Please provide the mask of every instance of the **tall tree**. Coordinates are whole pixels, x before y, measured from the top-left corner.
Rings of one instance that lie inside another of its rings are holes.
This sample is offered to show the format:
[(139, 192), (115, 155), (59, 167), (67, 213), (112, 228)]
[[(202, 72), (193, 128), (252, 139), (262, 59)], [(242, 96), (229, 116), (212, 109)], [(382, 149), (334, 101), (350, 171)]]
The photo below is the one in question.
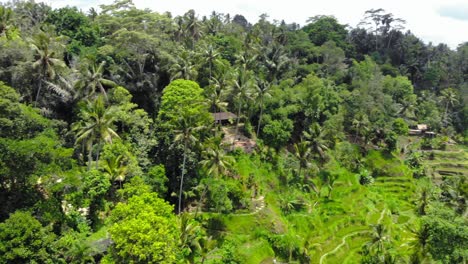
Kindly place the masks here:
[(181, 143), (183, 144), (183, 159), (181, 171), (180, 182), (179, 195), (178, 208), (178, 212), (181, 213), (182, 207), (182, 197), (184, 178), (186, 172), (185, 168), (186, 164), (186, 160), (189, 148), (193, 145), (198, 142), (197, 132), (205, 128), (203, 126), (197, 125), (198, 119), (196, 116), (186, 114), (182, 113), (182, 114), (177, 121), (177, 130), (175, 130), (175, 137), (174, 142)]
[(196, 67), (193, 61), (193, 51), (186, 50), (184, 49), (178, 53), (175, 59), (173, 59), (172, 64), (169, 69), (169, 73), (171, 74), (171, 81), (176, 79), (195, 80), (198, 74)]
[(102, 142), (108, 143), (112, 143), (112, 138), (119, 138), (118, 134), (113, 130), (114, 114), (115, 108), (106, 106), (105, 102), (102, 96), (99, 96), (92, 101), (87, 101), (86, 104), (81, 107), (79, 115), (81, 119), (73, 125), (73, 129), (76, 133), (76, 143), (84, 143), (88, 150), (88, 169), (91, 169), (91, 165), (93, 160), (92, 153), (94, 144), (97, 144), (96, 159), (96, 169), (98, 166), (100, 150), (102, 146)]
[(236, 73), (236, 77), (233, 84), (233, 90), (234, 96), (237, 101), (237, 117), (235, 134), (235, 138), (237, 138), (239, 129), (239, 123), (241, 116), (242, 106), (247, 100), (251, 99), (252, 91), (255, 86), (255, 82), (252, 78), (251, 73), (244, 67), (239, 68)]
[(178, 241), (180, 235), (177, 225), (177, 220), (173, 213), (173, 207), (163, 200), (159, 198), (157, 193), (144, 193), (139, 195), (134, 195), (129, 199), (127, 203), (119, 203), (111, 213), (109, 220), (112, 224), (109, 228), (109, 232), (112, 239), (113, 243), (109, 250), (112, 260), (120, 263), (124, 262), (135, 263), (172, 263), (176, 262), (176, 256)]
[(301, 142), (294, 144), (294, 154), (299, 163), (298, 174), (299, 177), (301, 177), (301, 173), (303, 169), (306, 169), (310, 165), (309, 161), (310, 155), (310, 150), (308, 142), (305, 141), (301, 141)]
[(90, 61), (85, 61), (81, 66), (80, 73), (81, 71), (82, 75), (77, 85), (78, 88), (82, 94), (82, 97), (88, 98), (92, 97), (96, 95), (97, 89), (102, 94), (107, 102), (107, 93), (105, 87), (114, 87), (118, 85), (111, 80), (105, 78), (104, 74), (106, 62), (104, 60), (98, 65)]
[(10, 29), (12, 29), (12, 22), (13, 11), (9, 8), (2, 6), (0, 6), (0, 37), (4, 36), (8, 38), (9, 38), (9, 33)]
[(326, 138), (327, 131), (321, 127), (318, 123), (313, 123), (309, 128), (308, 130), (303, 132), (304, 138), (307, 142), (311, 149), (312, 154), (319, 158), (322, 162), (323, 161), (327, 158), (325, 151), (329, 149), (329, 143)]
[(216, 63), (217, 59), (220, 55), (220, 53), (210, 44), (208, 44), (206, 48), (203, 51), (203, 58), (206, 63), (208, 63), (209, 67), (209, 81), (211, 85), (212, 77), (212, 69), (214, 64)]
[(258, 99), (260, 106), (260, 110), (256, 136), (258, 137), (260, 132), (260, 130), (263, 114), (264, 106), (264, 102), (265, 98), (267, 98), (271, 97), (270, 91), (271, 85), (269, 82), (258, 79), (257, 81), (258, 85), (256, 86), (257, 90), (256, 98)]
[(458, 96), (456, 92), (457, 91), (452, 88), (447, 88), (441, 92), (441, 101), (444, 105), (445, 110), (444, 111), (444, 119), (443, 119), (446, 126), (450, 123), (449, 116), (449, 108), (454, 107), (458, 102)]
[(208, 174), (213, 176), (217, 178), (221, 175), (226, 175), (233, 166), (235, 162), (234, 157), (226, 155), (225, 151), (221, 146), (221, 137), (215, 137), (205, 149), (202, 154), (204, 158), (200, 163), (200, 164)]
[(56, 71), (60, 68), (66, 68), (65, 64), (61, 59), (63, 51), (64, 46), (62, 37), (56, 37), (49, 33), (42, 31), (41, 30), (38, 34), (34, 35), (31, 41), (31, 46), (34, 51), (36, 56), (33, 65), (34, 68), (38, 70), (39, 78), (37, 92), (35, 100), (35, 105), (37, 105), (43, 84), (46, 81), (54, 79), (56, 75)]

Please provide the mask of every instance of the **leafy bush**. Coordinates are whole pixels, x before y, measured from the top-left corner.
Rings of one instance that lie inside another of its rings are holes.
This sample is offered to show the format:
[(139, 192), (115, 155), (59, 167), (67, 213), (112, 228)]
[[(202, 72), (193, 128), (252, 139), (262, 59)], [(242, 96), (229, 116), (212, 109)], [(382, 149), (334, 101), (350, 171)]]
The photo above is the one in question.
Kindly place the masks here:
[(374, 179), (368, 170), (364, 169), (360, 171), (359, 176), (359, 181), (361, 185), (369, 185), (373, 183), (374, 183)]
[(267, 145), (277, 148), (284, 146), (290, 139), (293, 128), (293, 121), (289, 119), (283, 119), (281, 120), (274, 120), (270, 122), (263, 127), (263, 132), (262, 137)]

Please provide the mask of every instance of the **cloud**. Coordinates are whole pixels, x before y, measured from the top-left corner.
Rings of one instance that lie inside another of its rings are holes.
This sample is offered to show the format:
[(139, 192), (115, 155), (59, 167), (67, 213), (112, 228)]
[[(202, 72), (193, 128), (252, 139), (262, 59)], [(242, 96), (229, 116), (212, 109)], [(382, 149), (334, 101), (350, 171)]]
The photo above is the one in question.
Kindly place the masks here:
[(454, 5), (449, 5), (443, 6), (438, 9), (438, 14), (441, 16), (464, 21), (468, 21), (468, 4), (456, 4)]

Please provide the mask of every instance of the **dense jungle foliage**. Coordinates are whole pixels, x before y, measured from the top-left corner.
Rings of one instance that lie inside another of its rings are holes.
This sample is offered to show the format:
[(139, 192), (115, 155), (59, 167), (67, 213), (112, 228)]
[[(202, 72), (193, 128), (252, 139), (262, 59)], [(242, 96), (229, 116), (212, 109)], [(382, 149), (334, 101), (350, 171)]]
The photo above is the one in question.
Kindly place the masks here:
[(179, 17), (138, 8), (129, 0), (120, 0), (85, 12), (73, 7), (55, 8), (33, 1), (15, 0), (0, 5), (0, 263), (466, 263), (468, 256), (467, 194), (468, 158), (468, 42), (460, 44), (455, 50), (443, 44), (426, 44), (405, 27), (405, 21), (381, 9), (372, 9), (361, 15), (362, 23), (355, 27), (344, 25), (331, 16), (314, 16), (304, 26), (269, 20), (265, 13), (253, 25), (242, 16), (217, 13), (202, 17), (191, 10)]

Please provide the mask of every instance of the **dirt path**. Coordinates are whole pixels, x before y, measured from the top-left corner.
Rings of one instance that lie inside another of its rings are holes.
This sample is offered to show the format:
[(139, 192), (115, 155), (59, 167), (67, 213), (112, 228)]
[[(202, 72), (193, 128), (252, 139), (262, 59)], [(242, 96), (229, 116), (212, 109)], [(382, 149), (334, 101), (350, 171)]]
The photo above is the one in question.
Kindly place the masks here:
[[(358, 231), (350, 233), (342, 237), (342, 242), (336, 247), (331, 251), (328, 252), (321, 256), (319, 263), (322, 264), (325, 258), (329, 255), (336, 253), (340, 248), (346, 244), (346, 239), (350, 237), (354, 236), (358, 234), (367, 233), (372, 232), (369, 230), (365, 230), (363, 231)], [(380, 214), (380, 216), (378, 220), (378, 224), (380, 224), (384, 217), (387, 210), (384, 208)]]
[(346, 239), (353, 236), (354, 236), (358, 234), (371, 232), (369, 230), (365, 230), (363, 231), (358, 231), (348, 234), (342, 238), (342, 242), (336, 247), (331, 251), (328, 252), (321, 256), (319, 263), (322, 264), (324, 259), (328, 256), (328, 255), (333, 254), (337, 251), (343, 246), (346, 244)]

